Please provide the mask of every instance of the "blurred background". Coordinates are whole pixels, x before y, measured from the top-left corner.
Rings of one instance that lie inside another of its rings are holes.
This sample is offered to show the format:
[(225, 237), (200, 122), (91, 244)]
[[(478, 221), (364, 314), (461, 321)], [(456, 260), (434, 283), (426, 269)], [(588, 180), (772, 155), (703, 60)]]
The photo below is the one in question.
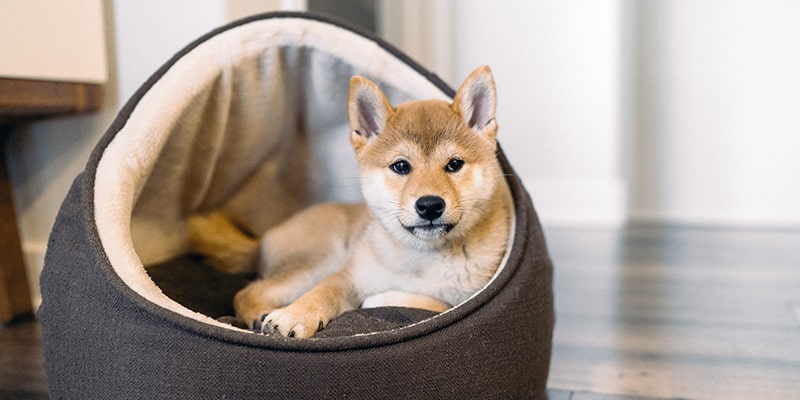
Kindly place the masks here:
[(85, 82), (104, 85), (102, 109), (94, 113), (17, 122), (2, 135), (22, 246), (30, 277), (38, 276), (56, 212), (75, 176), (82, 170), (89, 154), (122, 105), (153, 72), (175, 52), (211, 29), (249, 14), (277, 10), (308, 10), (334, 14), (385, 37), (455, 87), (476, 66), (490, 64), (498, 86), (499, 141), (530, 193), (546, 228), (615, 229), (638, 223), (727, 228), (800, 229), (800, 75), (800, 2), (789, 0), (630, 1), (626, 0), (479, 1), (475, 0), (400, 1), (244, 0), (78, 0), (67, 2), (0, 0), (0, 77)]

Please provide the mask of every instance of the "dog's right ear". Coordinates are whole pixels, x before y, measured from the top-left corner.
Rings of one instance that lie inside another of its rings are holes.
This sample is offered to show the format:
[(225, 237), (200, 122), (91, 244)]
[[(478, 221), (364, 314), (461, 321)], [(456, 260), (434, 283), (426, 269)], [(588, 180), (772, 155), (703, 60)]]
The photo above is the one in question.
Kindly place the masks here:
[(393, 109), (390, 103), (378, 86), (368, 79), (358, 76), (353, 76), (350, 81), (348, 111), (351, 130), (351, 143), (356, 150), (378, 136), (385, 129), (386, 122)]

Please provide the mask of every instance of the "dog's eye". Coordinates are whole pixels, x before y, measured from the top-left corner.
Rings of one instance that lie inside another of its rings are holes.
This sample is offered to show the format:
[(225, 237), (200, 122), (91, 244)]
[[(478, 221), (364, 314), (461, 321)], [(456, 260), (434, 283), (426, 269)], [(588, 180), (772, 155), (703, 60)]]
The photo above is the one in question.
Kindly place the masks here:
[(390, 169), (394, 172), (400, 175), (405, 175), (411, 172), (411, 166), (409, 162), (405, 160), (399, 160), (390, 165)]
[(446, 171), (452, 173), (459, 171), (463, 166), (465, 161), (455, 158), (449, 161), (445, 168)]

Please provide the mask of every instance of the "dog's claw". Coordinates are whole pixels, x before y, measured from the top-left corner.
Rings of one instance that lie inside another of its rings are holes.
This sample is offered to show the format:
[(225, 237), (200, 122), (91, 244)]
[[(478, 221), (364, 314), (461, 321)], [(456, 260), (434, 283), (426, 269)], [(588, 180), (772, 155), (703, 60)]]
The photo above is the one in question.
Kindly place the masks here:
[(261, 333), (264, 326), (265, 326), (264, 323), (265, 319), (269, 316), (269, 312), (261, 315), (261, 317), (257, 319), (252, 321), (251, 325), (251, 329), (255, 332), (257, 333)]
[(276, 337), (280, 336), (288, 338), (307, 338), (312, 336), (318, 331), (322, 330), (328, 322), (328, 318), (325, 315), (315, 314), (306, 310), (298, 310), (287, 308), (272, 310), (268, 316), (261, 316), (260, 333)]
[(265, 321), (270, 313), (266, 313), (264, 314), (263, 314), (258, 318), (252, 320), (250, 324), (250, 329), (255, 333), (265, 333), (264, 328), (268, 325), (265, 325)]

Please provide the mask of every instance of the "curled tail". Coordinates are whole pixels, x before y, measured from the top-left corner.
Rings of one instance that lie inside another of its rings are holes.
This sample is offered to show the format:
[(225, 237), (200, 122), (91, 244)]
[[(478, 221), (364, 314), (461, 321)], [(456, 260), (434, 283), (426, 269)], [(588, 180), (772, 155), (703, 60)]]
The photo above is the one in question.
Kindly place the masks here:
[(240, 274), (257, 272), (260, 247), (257, 239), (250, 236), (239, 228), (223, 213), (214, 211), (208, 214), (201, 214), (191, 216), (188, 221), (189, 240), (191, 252), (203, 256), (206, 262), (218, 271), (230, 274)]

